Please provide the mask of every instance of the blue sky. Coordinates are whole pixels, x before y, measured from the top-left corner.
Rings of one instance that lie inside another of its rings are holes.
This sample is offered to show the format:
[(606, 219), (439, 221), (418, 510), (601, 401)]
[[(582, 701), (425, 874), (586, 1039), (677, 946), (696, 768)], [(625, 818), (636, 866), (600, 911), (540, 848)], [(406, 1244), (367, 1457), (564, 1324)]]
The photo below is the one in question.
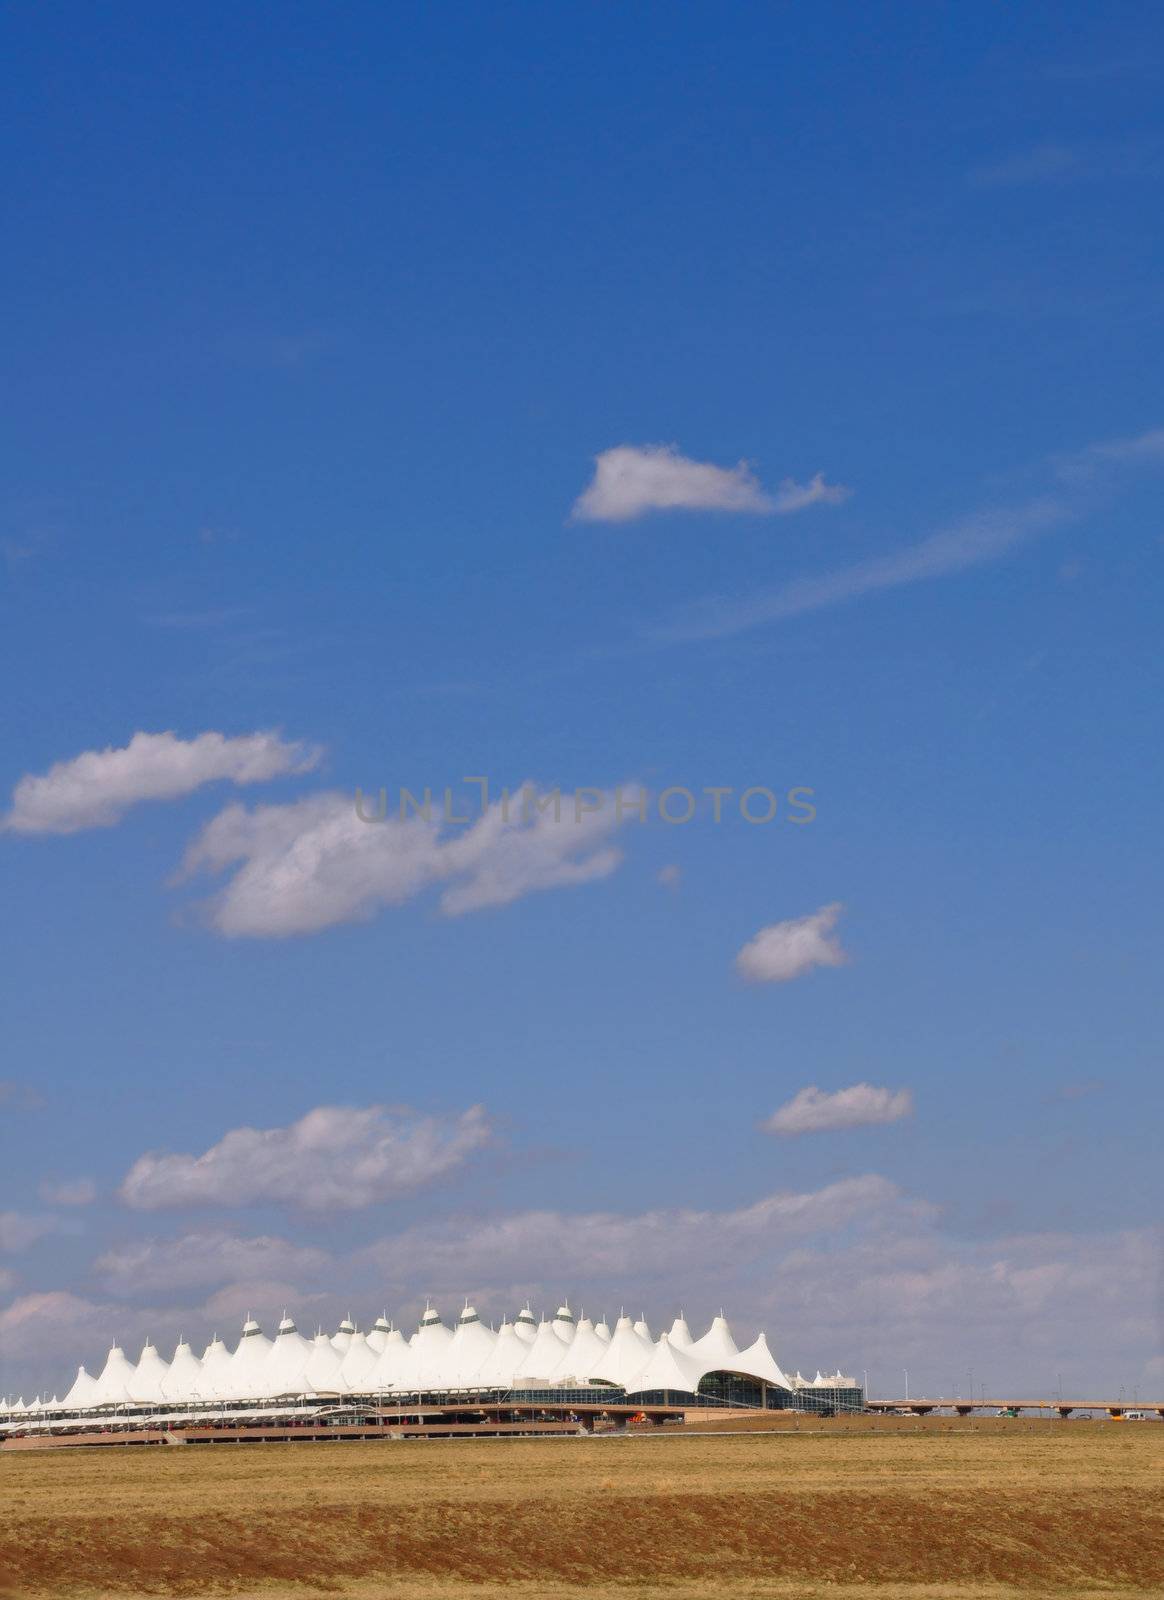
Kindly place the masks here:
[[(840, 1364), (946, 1393), (969, 1366), (999, 1382), (1164, 1385), (1159, 1333), (1159, 624), (1164, 538), (1161, 24), (1145, 7), (897, 8), (528, 7), (87, 6), (7, 7), (6, 457), (0, 572), (5, 794), (58, 764), (172, 731), (164, 767), (207, 731), (228, 741), (219, 776), (104, 818), (2, 833), (1, 1141), (0, 1389), (55, 1387), (109, 1343), (233, 1329), (242, 1311), (412, 1316), (425, 1294), (477, 1294), (491, 1311), (572, 1292), (762, 1325), (786, 1365)], [(356, 787), (458, 787), (472, 773), (502, 785), (813, 789), (812, 825), (716, 823), (599, 825), (592, 848), (519, 829), (458, 865), (458, 824), (420, 842), (415, 887), (360, 899), (376, 872), (401, 871), (390, 830), (365, 829), (367, 866), (327, 850)], [(210, 1161), (222, 1191), (124, 1186), (147, 1152), (202, 1156), (236, 1129), (290, 1129), (316, 1107), (338, 1107), (334, 1155), (281, 1155), (327, 1189), (382, 1137), (392, 1155), (364, 1195), (313, 1205)], [(762, 1124), (807, 1087), (829, 1095), (863, 1084), (910, 1099), (896, 1119), (780, 1136)], [(748, 981), (736, 957), (765, 927), (794, 944), (813, 915), (834, 904), (842, 960)], [(243, 739), (279, 729), (286, 771), (239, 785), (228, 774)], [(571, 514), (621, 446), (640, 499)], [(441, 897), (468, 874), (498, 902), (449, 915)], [(211, 838), (217, 869), (173, 882), (194, 840)], [(286, 873), (312, 928), (286, 924)], [(786, 510), (818, 473), (826, 494)]]

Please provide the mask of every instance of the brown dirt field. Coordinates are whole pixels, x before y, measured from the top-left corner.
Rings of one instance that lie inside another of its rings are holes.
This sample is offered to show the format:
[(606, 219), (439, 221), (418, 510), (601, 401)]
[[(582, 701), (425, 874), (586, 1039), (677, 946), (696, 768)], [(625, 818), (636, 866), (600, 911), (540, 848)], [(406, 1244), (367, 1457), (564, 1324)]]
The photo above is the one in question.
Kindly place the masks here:
[(665, 1595), (672, 1600), (858, 1600), (969, 1600), (974, 1597), (1164, 1594), (1164, 1426), (1142, 1424), (888, 1422), (886, 1427), (837, 1422), (724, 1436), (682, 1432), (610, 1438), (77, 1450), (0, 1454), (0, 1594), (97, 1598), (170, 1595), (290, 1600), (328, 1593), (349, 1600), (491, 1600), (502, 1595), (547, 1600)]

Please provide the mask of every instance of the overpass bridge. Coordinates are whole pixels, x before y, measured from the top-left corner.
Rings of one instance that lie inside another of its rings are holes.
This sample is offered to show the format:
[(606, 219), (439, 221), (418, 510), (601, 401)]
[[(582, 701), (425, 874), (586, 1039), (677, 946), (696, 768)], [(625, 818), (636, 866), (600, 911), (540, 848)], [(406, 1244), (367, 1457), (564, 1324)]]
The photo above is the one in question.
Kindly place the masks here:
[(1157, 1401), (1099, 1400), (988, 1398), (976, 1400), (940, 1398), (866, 1400), (865, 1409), (870, 1412), (886, 1414), (902, 1413), (923, 1416), (936, 1412), (948, 1412), (964, 1417), (976, 1412), (1057, 1414), (1064, 1419), (1075, 1413), (1089, 1414), (1104, 1413), (1114, 1420), (1121, 1420), (1130, 1412), (1146, 1415), (1153, 1414), (1164, 1421), (1164, 1402)]

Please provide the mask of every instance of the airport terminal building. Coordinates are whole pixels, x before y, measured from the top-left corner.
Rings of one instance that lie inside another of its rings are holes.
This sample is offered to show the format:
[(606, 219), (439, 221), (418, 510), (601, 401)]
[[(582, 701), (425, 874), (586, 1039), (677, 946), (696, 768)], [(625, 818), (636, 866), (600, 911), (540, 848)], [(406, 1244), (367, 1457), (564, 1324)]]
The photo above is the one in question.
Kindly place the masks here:
[(215, 1336), (200, 1355), (182, 1340), (167, 1361), (148, 1339), (135, 1362), (115, 1343), (95, 1375), (82, 1366), (64, 1398), (0, 1400), (0, 1434), (59, 1433), (109, 1423), (155, 1428), (216, 1416), (238, 1422), (282, 1416), (346, 1416), (392, 1408), (428, 1408), (517, 1407), (524, 1416), (537, 1408), (633, 1409), (710, 1407), (790, 1409), (830, 1414), (863, 1408), (861, 1387), (842, 1374), (788, 1377), (778, 1364), (763, 1333), (741, 1350), (722, 1314), (696, 1339), (681, 1314), (657, 1339), (644, 1321), (620, 1315), (613, 1329), (561, 1306), (552, 1318), (536, 1320), (527, 1305), (516, 1317), (491, 1328), (468, 1303), (450, 1328), (430, 1306), (410, 1338), (382, 1315), (366, 1333), (346, 1318), (334, 1333), (304, 1337), (286, 1313), (272, 1338), (249, 1316), (233, 1349)]

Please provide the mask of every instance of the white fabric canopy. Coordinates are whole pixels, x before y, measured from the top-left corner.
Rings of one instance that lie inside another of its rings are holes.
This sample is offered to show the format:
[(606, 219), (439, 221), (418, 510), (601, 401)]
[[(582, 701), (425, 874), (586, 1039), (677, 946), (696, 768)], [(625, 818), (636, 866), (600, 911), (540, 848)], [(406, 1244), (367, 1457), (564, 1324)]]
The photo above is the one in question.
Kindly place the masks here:
[(474, 1386), (478, 1372), (489, 1357), (496, 1342), (496, 1335), (481, 1322), (474, 1307), (467, 1304), (459, 1319), (442, 1368), (443, 1380), (439, 1388), (465, 1388)]
[(104, 1368), (96, 1381), (94, 1394), (90, 1403), (94, 1405), (125, 1404), (130, 1400), (130, 1391), (134, 1376), (134, 1369), (119, 1346), (115, 1345), (110, 1349)]
[(527, 1387), (532, 1381), (547, 1382), (560, 1364), (564, 1348), (563, 1342), (555, 1332), (552, 1323), (543, 1319), (537, 1328), (534, 1340), (528, 1347), (521, 1362), (514, 1375), (515, 1380)]
[(628, 1384), (628, 1392), (670, 1391), (695, 1394), (703, 1374), (700, 1363), (692, 1357), (689, 1351), (671, 1346), (668, 1334), (663, 1334), (646, 1364), (634, 1382), (633, 1389)]
[(653, 1345), (636, 1333), (629, 1317), (623, 1314), (618, 1320), (610, 1343), (600, 1364), (592, 1375), (597, 1379), (629, 1390), (636, 1385), (636, 1380), (653, 1353)]
[(598, 1336), (590, 1319), (583, 1316), (578, 1322), (574, 1338), (562, 1353), (560, 1361), (551, 1376), (555, 1383), (565, 1383), (573, 1380), (573, 1386), (585, 1386), (599, 1366), (607, 1351), (607, 1346)]
[(147, 1341), (142, 1350), (129, 1387), (131, 1397), (135, 1402), (147, 1404), (160, 1404), (165, 1398), (164, 1384), (169, 1372), (169, 1367), (152, 1344)]
[(303, 1392), (303, 1374), (312, 1352), (312, 1344), (298, 1333), (294, 1321), (285, 1313), (279, 1325), (272, 1350), (266, 1362), (264, 1396), (273, 1397)]
[(231, 1357), (226, 1345), (215, 1335), (201, 1357), (202, 1375), (200, 1390), (201, 1398), (209, 1400), (223, 1400), (230, 1397), (232, 1384)]
[(65, 1397), (64, 1406), (82, 1408), (91, 1406), (97, 1403), (95, 1399), (96, 1382), (83, 1365), (79, 1367), (76, 1379)]
[(160, 1383), (163, 1401), (184, 1403), (202, 1398), (203, 1368), (187, 1342), (181, 1340), (176, 1347), (168, 1371)]
[(265, 1393), (266, 1362), (273, 1348), (272, 1341), (264, 1334), (256, 1321), (249, 1316), (244, 1324), (239, 1343), (231, 1357), (226, 1381), (228, 1388), (224, 1398), (243, 1399), (262, 1397)]
[(386, 1314), (382, 1314), (376, 1321), (367, 1336), (368, 1346), (379, 1355), (383, 1350), (391, 1325), (387, 1318)]
[(476, 1374), (475, 1382), (481, 1389), (505, 1389), (511, 1386), (514, 1375), (530, 1348), (518, 1335), (513, 1324), (507, 1321), (502, 1323), (491, 1351)]
[(329, 1336), (321, 1332), (312, 1341), (309, 1353), (301, 1374), (300, 1380), (304, 1393), (343, 1393), (345, 1388), (341, 1373), (341, 1357)]

